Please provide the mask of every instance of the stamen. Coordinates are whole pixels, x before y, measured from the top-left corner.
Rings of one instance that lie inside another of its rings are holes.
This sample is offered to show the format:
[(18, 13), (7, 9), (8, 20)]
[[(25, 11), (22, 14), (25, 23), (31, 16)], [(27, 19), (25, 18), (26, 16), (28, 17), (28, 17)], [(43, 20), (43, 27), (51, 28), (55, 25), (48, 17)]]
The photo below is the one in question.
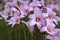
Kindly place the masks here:
[(7, 13), (9, 16), (11, 14), (9, 10)]
[(23, 10), (26, 12), (24, 13), (28, 13), (28, 9)]
[(36, 22), (39, 22), (40, 20), (41, 19), (37, 17), (36, 20)]
[(51, 19), (52, 18), (49, 14), (48, 17), (49, 18)]
[(20, 19), (16, 18), (16, 22), (20, 21), (18, 20)]
[(34, 9), (35, 7), (36, 6), (31, 7)]

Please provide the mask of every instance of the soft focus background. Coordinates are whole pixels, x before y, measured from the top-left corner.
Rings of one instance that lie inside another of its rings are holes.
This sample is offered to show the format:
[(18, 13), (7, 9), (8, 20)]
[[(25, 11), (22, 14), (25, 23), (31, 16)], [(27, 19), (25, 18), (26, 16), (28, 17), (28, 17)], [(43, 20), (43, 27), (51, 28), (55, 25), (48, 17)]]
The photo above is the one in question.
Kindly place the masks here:
[[(40, 33), (37, 27), (34, 28), (34, 33), (32, 34), (30, 34), (29, 30), (26, 26), (26, 25), (21, 23), (20, 25), (16, 25), (12, 28), (11, 26), (8, 26), (4, 20), (5, 19), (1, 19), (0, 22), (0, 40), (46, 40), (45, 35), (42, 35), (45, 33)], [(0, 1), (0, 10), (1, 12), (4, 8), (2, 7), (4, 7), (4, 3), (1, 3)], [(57, 24), (57, 28), (59, 28), (60, 26), (60, 22), (58, 26)], [(24, 19), (26, 21), (29, 19), (26, 19), (28, 18)], [(48, 2), (49, 2), (49, 1), (48, 0)]]

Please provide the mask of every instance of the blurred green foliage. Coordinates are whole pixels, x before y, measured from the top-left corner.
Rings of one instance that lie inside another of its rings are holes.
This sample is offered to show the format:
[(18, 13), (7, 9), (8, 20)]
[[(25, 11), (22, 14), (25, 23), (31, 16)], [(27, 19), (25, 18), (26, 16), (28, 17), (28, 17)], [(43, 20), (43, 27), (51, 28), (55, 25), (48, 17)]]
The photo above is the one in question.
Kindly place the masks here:
[(4, 19), (0, 20), (0, 40), (46, 40), (44, 38), (45, 36), (41, 33), (39, 31), (36, 26), (33, 34), (33, 37), (32, 37), (30, 32), (29, 31), (29, 30), (26, 26), (26, 25), (22, 23), (18, 25), (15, 25), (12, 29), (12, 27), (7, 25), (5, 21), (3, 20)]
[[(21, 23), (19, 25), (15, 25), (12, 29), (11, 25), (7, 25), (7, 23), (3, 20), (5, 19), (1, 19), (0, 22), (0, 40), (46, 40), (45, 36), (42, 32), (41, 34), (40, 32), (36, 26), (35, 25), (33, 36), (31, 34), (29, 30), (25, 24)], [(4, 8), (3, 7), (5, 6), (1, 6), (5, 4), (4, 3), (0, 3), (0, 10), (1, 12)], [(21, 20), (28, 21), (28, 18), (27, 17)], [(57, 28), (60, 28), (60, 22), (58, 26), (57, 24)], [(47, 3), (51, 2), (47, 0), (48, 2)], [(20, 6), (19, 2), (18, 5)], [(31, 14), (33, 13), (32, 11)], [(2, 7), (2, 8), (1, 9), (1, 7)]]

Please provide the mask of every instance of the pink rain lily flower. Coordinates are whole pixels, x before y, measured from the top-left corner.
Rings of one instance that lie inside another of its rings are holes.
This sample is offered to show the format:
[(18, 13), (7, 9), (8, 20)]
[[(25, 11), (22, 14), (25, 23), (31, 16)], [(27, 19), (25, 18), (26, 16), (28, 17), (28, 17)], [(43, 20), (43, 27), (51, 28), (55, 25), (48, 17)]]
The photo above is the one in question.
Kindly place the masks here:
[(28, 23), (30, 27), (30, 31), (33, 31), (34, 27), (34, 25), (37, 25), (38, 29), (41, 29), (42, 25), (42, 21), (44, 24), (43, 20), (44, 21), (43, 17), (41, 13), (41, 10), (39, 8), (35, 8), (34, 10), (34, 14), (30, 14), (29, 17), (30, 18), (29, 22), (26, 23)]
[(45, 38), (52, 40), (60, 40), (60, 29), (57, 28), (55, 29), (54, 30), (55, 33), (52, 35), (47, 35), (47, 37)]
[(13, 28), (15, 24), (20, 24), (20, 16), (16, 15), (12, 17), (8, 20), (7, 19), (8, 25), (11, 25), (11, 23)]
[(55, 27), (56, 26), (52, 24), (54, 23), (47, 22), (49, 23), (44, 27), (42, 27), (40, 31), (42, 32), (46, 32), (47, 34), (54, 35), (52, 34), (56, 32), (53, 31)]
[(30, 10), (34, 10), (35, 7), (43, 7), (44, 5), (44, 0), (38, 1), (39, 0), (34, 0), (28, 5), (30, 6)]
[(2, 18), (3, 17), (6, 21), (9, 16), (13, 16), (13, 15), (12, 11), (11, 11), (9, 6), (7, 5), (5, 5), (5, 8), (1, 14)]
[[(51, 10), (52, 9), (47, 7), (46, 10), (48, 11), (45, 13), (43, 13), (44, 18), (45, 16), (46, 21), (50, 21), (53, 23), (54, 21), (55, 25), (56, 23), (57, 25), (60, 20), (60, 17), (55, 15), (57, 14), (55, 12)], [(47, 19), (48, 19), (49, 20), (47, 20)]]
[(21, 15), (26, 16), (29, 14), (30, 10), (30, 8), (28, 4), (28, 1), (26, 1), (23, 3), (22, 4), (20, 7)]

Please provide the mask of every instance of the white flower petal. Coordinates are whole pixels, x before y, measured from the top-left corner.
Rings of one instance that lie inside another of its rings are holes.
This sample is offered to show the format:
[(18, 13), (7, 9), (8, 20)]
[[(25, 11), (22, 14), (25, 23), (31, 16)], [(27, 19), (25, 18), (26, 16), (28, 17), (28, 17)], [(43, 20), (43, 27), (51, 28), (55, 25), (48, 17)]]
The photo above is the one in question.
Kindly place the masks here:
[(15, 23), (13, 23), (12, 25), (12, 29), (14, 27)]
[(47, 31), (47, 27), (44, 27), (39, 31), (43, 32)]
[(41, 23), (40, 22), (38, 23), (37, 24), (38, 29), (41, 29)]
[(31, 26), (33, 26), (37, 23), (33, 20), (31, 20), (27, 23)]

